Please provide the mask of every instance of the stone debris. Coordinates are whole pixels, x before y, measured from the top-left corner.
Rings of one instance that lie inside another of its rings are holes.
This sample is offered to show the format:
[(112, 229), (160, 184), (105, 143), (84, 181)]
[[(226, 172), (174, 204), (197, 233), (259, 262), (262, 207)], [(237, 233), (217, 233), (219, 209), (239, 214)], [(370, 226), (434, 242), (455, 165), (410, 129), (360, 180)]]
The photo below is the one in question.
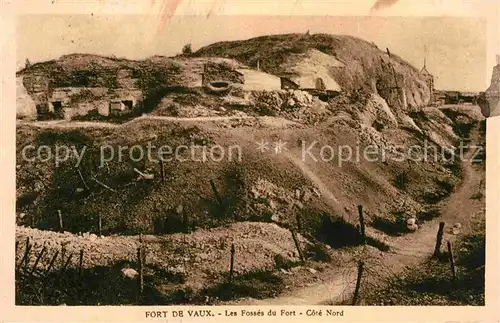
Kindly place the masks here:
[(411, 231), (416, 231), (418, 229), (418, 225), (416, 224), (411, 224), (413, 225), (408, 225), (407, 228)]
[(460, 234), (462, 226), (461, 223), (455, 223), (451, 231), (453, 235), (457, 235)]
[(407, 220), (407, 225), (410, 226), (411, 226), (416, 224), (416, 220), (415, 218), (411, 218)]
[(126, 278), (130, 279), (134, 279), (138, 276), (138, 272), (135, 270), (131, 268), (122, 268), (121, 271), (123, 277)]

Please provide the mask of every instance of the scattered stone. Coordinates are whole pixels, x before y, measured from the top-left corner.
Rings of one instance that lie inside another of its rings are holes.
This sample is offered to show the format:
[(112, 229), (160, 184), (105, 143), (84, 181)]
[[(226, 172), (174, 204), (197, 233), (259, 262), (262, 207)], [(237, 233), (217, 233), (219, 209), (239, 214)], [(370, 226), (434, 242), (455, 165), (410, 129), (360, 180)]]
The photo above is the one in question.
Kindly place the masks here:
[(411, 224), (413, 225), (408, 225), (407, 228), (411, 231), (416, 231), (418, 229), (418, 225), (416, 224)]
[(183, 205), (179, 205), (178, 207), (177, 205), (176, 212), (179, 214), (183, 212)]
[(296, 199), (300, 199), (301, 197), (301, 191), (298, 189), (295, 190), (295, 195)]
[(316, 270), (312, 268), (308, 268), (307, 270), (312, 274), (316, 274), (318, 272)]
[(19, 216), (22, 220), (25, 216), (25, 213), (23, 212), (24, 213), (20, 213)]
[(80, 193), (84, 191), (84, 189), (79, 187), (79, 188), (76, 189), (76, 192), (79, 193)]
[(416, 220), (415, 218), (411, 218), (407, 220), (407, 225), (410, 226), (411, 226), (416, 224)]
[(131, 268), (124, 268), (120, 270), (123, 276), (124, 277), (129, 279), (133, 279), (137, 277), (138, 276), (138, 272), (135, 270)]
[(95, 234), (91, 234), (88, 236), (89, 240), (94, 241), (99, 237)]
[(302, 196), (302, 200), (305, 202), (308, 202), (312, 197), (312, 193), (308, 190), (306, 190)]
[(295, 204), (297, 207), (297, 208), (301, 209), (305, 208), (304, 207), (303, 203), (302, 203), (298, 201), (296, 201)]
[(454, 225), (454, 229), (455, 228), (461, 229), (462, 226), (461, 223), (455, 223)]
[(454, 227), (453, 226), (452, 233), (454, 235), (458, 235), (460, 232), (460, 228)]
[(284, 274), (289, 274), (289, 272), (282, 268), (279, 270)]

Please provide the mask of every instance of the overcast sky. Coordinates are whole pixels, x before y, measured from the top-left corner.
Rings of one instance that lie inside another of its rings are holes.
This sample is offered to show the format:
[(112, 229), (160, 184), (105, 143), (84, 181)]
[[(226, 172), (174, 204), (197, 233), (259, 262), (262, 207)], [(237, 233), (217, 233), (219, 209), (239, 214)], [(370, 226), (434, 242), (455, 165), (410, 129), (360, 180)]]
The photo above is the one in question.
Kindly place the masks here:
[(387, 48), (420, 69), (423, 65), (424, 47), (427, 46), (427, 64), (429, 71), (435, 75), (436, 88), (476, 91), (484, 91), (487, 86), (486, 50), (487, 46), (486, 22), (483, 18), (395, 17), (365, 16), (351, 17), (292, 16), (175, 16), (167, 20), (163, 25), (154, 17), (146, 15), (88, 15), (28, 15), (20, 16), (17, 26), (17, 68), (22, 67), (27, 57), (32, 63), (56, 58), (69, 53), (90, 53), (134, 59), (141, 59), (154, 55), (170, 56), (179, 53), (184, 44), (191, 42), (194, 50), (217, 41), (245, 39), (262, 35), (299, 32), (345, 34), (356, 36), (376, 43), (381, 50)]

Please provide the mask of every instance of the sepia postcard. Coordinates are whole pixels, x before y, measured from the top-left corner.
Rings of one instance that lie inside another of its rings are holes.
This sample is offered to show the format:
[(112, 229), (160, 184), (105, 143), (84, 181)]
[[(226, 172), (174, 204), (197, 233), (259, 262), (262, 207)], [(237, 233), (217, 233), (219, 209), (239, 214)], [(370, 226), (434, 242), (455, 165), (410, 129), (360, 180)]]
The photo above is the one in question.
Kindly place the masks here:
[(2, 1), (1, 186), (1, 322), (253, 322), (257, 320), (287, 322), (499, 322), (499, 285), (499, 177), (500, 144), (500, 4), (487, 0), (239, 1), (219, 0), (53, 1)]

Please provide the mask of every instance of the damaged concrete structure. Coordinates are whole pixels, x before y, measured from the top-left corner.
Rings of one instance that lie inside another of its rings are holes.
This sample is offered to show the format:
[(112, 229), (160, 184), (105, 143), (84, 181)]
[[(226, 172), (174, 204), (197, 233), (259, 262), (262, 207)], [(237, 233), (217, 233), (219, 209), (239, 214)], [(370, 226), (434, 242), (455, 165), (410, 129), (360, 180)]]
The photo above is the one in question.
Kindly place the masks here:
[(211, 93), (216, 93), (227, 92), (231, 86), (235, 86), (240, 88), (245, 91), (275, 91), (281, 89), (280, 78), (274, 75), (257, 70), (252, 69), (239, 66), (233, 66), (227, 62), (207, 62), (204, 66), (202, 77), (202, 86)]
[(229, 91), (231, 84), (244, 84), (244, 79), (243, 74), (235, 69), (235, 68), (224, 62), (219, 63), (211, 62), (207, 62), (204, 66), (202, 74), (202, 85), (208, 92), (215, 93), (221, 93)]
[[(47, 75), (42, 73), (31, 75), (17, 76), (18, 89), (17, 112), (25, 118), (46, 120), (49, 119), (69, 119), (79, 116), (87, 115), (89, 112), (94, 111), (103, 116), (114, 115), (119, 115), (130, 113), (142, 99), (142, 91), (139, 87), (139, 80), (132, 78), (132, 72), (128, 70), (118, 70), (115, 75), (110, 76), (116, 79), (116, 87), (112, 88), (100, 86), (93, 86), (92, 82), (87, 82), (87, 86), (77, 83), (73, 86), (60, 86), (52, 79)], [(27, 101), (36, 108), (33, 109), (26, 106)], [(106, 70), (101, 73), (109, 73)]]
[(308, 92), (312, 95), (317, 97), (326, 102), (328, 99), (337, 95), (341, 92), (341, 88), (333, 79), (328, 77), (324, 78), (313, 75), (285, 75), (280, 77), (281, 85), (281, 89), (288, 90), (300, 90)]

